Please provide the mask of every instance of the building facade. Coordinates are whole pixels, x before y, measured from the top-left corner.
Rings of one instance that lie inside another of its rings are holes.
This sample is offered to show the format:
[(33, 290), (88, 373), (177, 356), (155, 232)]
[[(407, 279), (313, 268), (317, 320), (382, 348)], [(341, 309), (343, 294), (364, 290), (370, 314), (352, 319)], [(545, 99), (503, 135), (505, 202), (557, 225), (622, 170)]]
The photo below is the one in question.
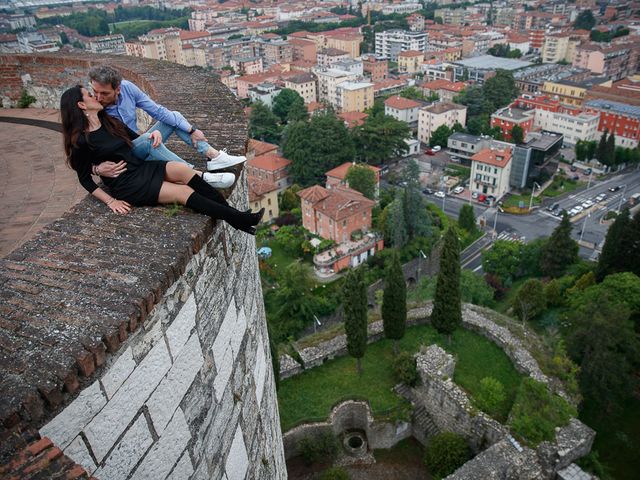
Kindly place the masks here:
[(500, 149), (485, 148), (471, 157), (471, 165), (470, 188), (471, 191), (480, 195), (492, 196), (496, 200), (500, 199), (503, 195), (509, 191), (509, 181), (511, 169), (511, 157), (512, 153), (511, 149), (498, 150)]
[(466, 116), (467, 106), (452, 103), (438, 102), (431, 106), (421, 108), (419, 112), (418, 125), (418, 139), (423, 143), (428, 144), (433, 133), (440, 126), (445, 125), (451, 128), (457, 123), (463, 126), (466, 124)]

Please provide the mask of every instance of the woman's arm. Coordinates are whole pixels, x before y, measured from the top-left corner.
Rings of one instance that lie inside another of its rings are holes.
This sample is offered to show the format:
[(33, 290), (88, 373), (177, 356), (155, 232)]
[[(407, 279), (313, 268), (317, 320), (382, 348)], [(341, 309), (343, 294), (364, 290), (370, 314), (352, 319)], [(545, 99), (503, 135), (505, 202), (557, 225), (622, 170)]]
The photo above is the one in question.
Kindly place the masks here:
[(104, 203), (114, 212), (120, 214), (128, 214), (131, 210), (131, 205), (124, 201), (116, 199), (98, 187), (91, 194)]

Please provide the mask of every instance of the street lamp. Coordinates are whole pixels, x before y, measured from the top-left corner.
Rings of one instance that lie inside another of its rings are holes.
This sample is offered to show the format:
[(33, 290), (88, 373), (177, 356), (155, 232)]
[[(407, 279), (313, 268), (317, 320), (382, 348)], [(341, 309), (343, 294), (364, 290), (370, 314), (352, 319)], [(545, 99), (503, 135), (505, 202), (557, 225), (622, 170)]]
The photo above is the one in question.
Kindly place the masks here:
[(586, 189), (587, 191), (590, 187), (591, 182), (592, 178), (593, 170), (591, 170), (588, 178), (588, 184)]
[(590, 216), (590, 211), (585, 218), (584, 222), (583, 223), (580, 235), (579, 242), (580, 243), (582, 242), (583, 236), (585, 229), (587, 221), (587, 220)]
[(531, 212), (533, 199), (534, 193), (537, 185), (538, 189), (541, 189), (541, 186), (534, 181), (533, 183), (532, 190), (530, 198), (529, 210), (529, 214)]
[(496, 211), (494, 219), (493, 233), (494, 239), (497, 235), (497, 230), (496, 232), (497, 225), (497, 220), (499, 211), (497, 206), (496, 208)]

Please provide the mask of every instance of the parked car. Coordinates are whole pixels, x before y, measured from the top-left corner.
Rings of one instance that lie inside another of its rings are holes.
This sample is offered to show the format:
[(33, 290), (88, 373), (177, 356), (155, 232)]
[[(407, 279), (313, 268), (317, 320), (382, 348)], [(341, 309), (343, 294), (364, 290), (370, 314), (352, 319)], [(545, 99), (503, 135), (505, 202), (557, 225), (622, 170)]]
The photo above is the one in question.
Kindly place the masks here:
[(588, 168), (584, 170), (584, 174), (587, 175), (591, 175), (592, 171), (592, 168)]
[(599, 202), (600, 202), (604, 201), (607, 197), (608, 196), (604, 193), (600, 193), (596, 198), (596, 201)]
[(433, 190), (429, 188), (426, 188), (421, 191), (425, 194), (433, 194)]
[(578, 181), (580, 177), (578, 176), (580, 175), (575, 175), (570, 178), (574, 181)]
[(460, 186), (458, 186), (454, 188), (453, 193), (455, 194), (459, 194), (463, 192), (464, 191), (464, 187)]
[(570, 171), (572, 172), (576, 172), (577, 171), (577, 167), (575, 165), (571, 165), (570, 167)]
[(425, 154), (433, 156), (434, 154), (435, 156), (435, 154), (434, 150), (430, 148), (427, 148), (423, 151), (425, 151)]
[(586, 200), (582, 205), (583, 208), (586, 209), (591, 208), (594, 204), (594, 202), (590, 200)]
[(573, 208), (573, 210), (574, 210), (578, 213), (582, 212), (585, 209), (580, 205), (578, 205)]
[(560, 204), (556, 202), (549, 206), (547, 209), (550, 212), (552, 212), (559, 209), (560, 205)]
[(435, 196), (439, 198), (443, 198), (445, 197), (445, 193), (442, 191), (436, 191), (434, 194)]
[(441, 150), (441, 146), (437, 145), (433, 147), (432, 146), (432, 151), (435, 152), (439, 152)]
[(451, 162), (456, 163), (460, 163), (460, 158), (456, 156), (451, 156), (450, 159)]
[(472, 197), (473, 199), (477, 199), (478, 197), (478, 192), (472, 192), (471, 198)]

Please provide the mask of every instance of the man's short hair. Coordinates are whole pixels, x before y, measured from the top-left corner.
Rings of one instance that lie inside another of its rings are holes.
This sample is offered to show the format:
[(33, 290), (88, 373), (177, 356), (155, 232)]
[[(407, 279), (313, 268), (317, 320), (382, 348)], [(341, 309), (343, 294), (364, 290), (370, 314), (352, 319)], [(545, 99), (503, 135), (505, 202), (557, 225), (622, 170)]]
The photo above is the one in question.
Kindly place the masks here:
[(115, 68), (108, 66), (104, 65), (94, 67), (89, 70), (89, 77), (91, 81), (95, 81), (101, 84), (110, 84), (113, 89), (115, 89), (120, 86), (122, 80), (122, 76)]

